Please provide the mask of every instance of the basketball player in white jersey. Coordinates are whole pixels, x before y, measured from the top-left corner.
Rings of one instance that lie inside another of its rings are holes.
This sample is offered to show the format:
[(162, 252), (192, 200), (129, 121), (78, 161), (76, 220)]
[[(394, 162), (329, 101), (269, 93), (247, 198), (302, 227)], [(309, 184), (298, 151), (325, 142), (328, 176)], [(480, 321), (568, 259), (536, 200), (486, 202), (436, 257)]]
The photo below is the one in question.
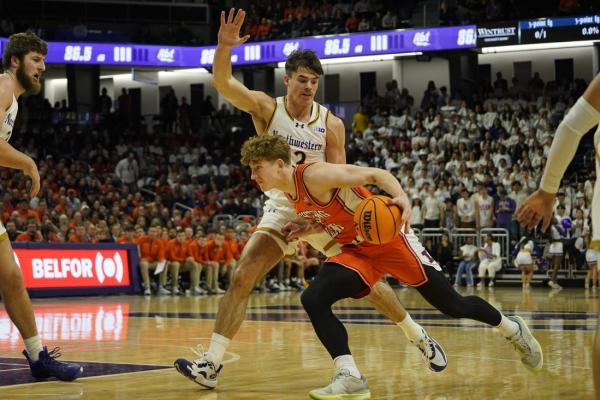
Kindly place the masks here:
[[(8, 142), (11, 136), (18, 109), (17, 99), (24, 93), (37, 94), (40, 90), (40, 78), (45, 69), (44, 59), (47, 52), (47, 44), (32, 33), (27, 32), (12, 35), (3, 54), (2, 65), (5, 72), (0, 77), (0, 159), (0, 166), (19, 170), (31, 178), (30, 192), (32, 197), (37, 195), (40, 188), (40, 178), (35, 161), (25, 154), (12, 147)], [(70, 381), (80, 377), (83, 368), (76, 364), (56, 361), (60, 354), (57, 349), (49, 352), (42, 344), (41, 339), (38, 333), (30, 299), (25, 288), (21, 272), (15, 261), (6, 230), (0, 221), (0, 291), (6, 309), (11, 319), (18, 329), (24, 341), (26, 349), (23, 353), (28, 361), (34, 378), (39, 379), (54, 377), (60, 380)]]
[[(219, 93), (239, 109), (251, 114), (258, 135), (282, 135), (290, 145), (295, 163), (322, 161), (345, 164), (345, 129), (342, 121), (313, 100), (318, 86), (319, 76), (323, 73), (319, 58), (311, 50), (297, 51), (288, 56), (284, 81), (287, 88), (287, 95), (274, 99), (263, 92), (250, 90), (232, 76), (231, 48), (245, 42), (250, 36), (238, 37), (245, 15), (245, 11), (231, 9), (226, 21), (225, 12), (221, 12), (221, 23), (213, 67), (213, 83)], [(298, 220), (295, 210), (281, 191), (270, 191), (264, 207), (264, 213), (255, 233), (251, 236), (242, 254), (230, 285), (220, 304), (211, 341), (207, 352), (198, 352), (201, 358), (194, 361), (179, 359), (175, 361), (175, 368), (185, 376), (207, 389), (215, 389), (223, 357), (232, 337), (237, 333), (244, 318), (250, 293), (257, 282), (285, 256), (295, 254), (296, 242), (287, 242), (282, 231), (287, 223)], [(422, 327), (413, 321), (388, 285), (378, 282), (369, 298), (380, 311), (400, 326), (409, 340), (420, 349), (426, 362), (431, 370), (440, 371), (446, 367), (446, 356), (440, 352)], [(304, 237), (312, 246), (328, 256), (338, 254), (341, 248), (330, 235), (320, 233)]]
[[(592, 81), (584, 93), (571, 108), (557, 128), (549, 153), (539, 189), (527, 198), (517, 211), (516, 215), (521, 224), (528, 229), (533, 229), (542, 221), (542, 231), (546, 232), (552, 220), (556, 194), (565, 171), (575, 155), (581, 138), (600, 122), (600, 73)], [(590, 245), (590, 249), (600, 249), (600, 185), (596, 181), (591, 208), (592, 218), (592, 239)], [(598, 322), (593, 354), (593, 373), (596, 395), (596, 399), (600, 400), (600, 333), (600, 318)], [(596, 176), (600, 178), (600, 126), (595, 130), (594, 145), (596, 160)]]

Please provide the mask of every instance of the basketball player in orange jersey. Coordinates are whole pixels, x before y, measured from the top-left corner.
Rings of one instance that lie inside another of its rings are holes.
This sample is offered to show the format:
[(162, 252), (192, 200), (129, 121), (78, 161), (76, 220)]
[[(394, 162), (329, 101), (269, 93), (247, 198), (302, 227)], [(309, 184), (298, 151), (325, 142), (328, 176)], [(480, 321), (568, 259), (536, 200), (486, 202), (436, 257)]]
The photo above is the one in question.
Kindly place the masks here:
[(331, 234), (342, 247), (341, 253), (327, 259), (317, 276), (301, 296), (302, 303), (310, 318), (316, 333), (334, 360), (336, 372), (331, 385), (310, 392), (311, 397), (318, 399), (370, 399), (370, 392), (366, 381), (359, 371), (349, 350), (346, 330), (330, 309), (333, 304), (343, 298), (364, 296), (383, 275), (388, 274), (413, 287), (431, 304), (443, 313), (455, 318), (470, 318), (496, 327), (521, 355), (521, 360), (528, 368), (540, 370), (543, 363), (542, 349), (523, 320), (516, 316), (507, 317), (481, 298), (474, 296), (463, 297), (453, 289), (436, 261), (430, 257), (409, 227), (409, 212), (403, 212), (400, 224), (404, 231), (389, 243), (378, 245), (369, 244), (358, 237), (354, 225), (354, 210), (370, 193), (361, 185), (374, 184), (392, 196), (392, 202), (404, 210), (410, 210), (410, 203), (398, 180), (386, 170), (348, 165), (317, 162), (292, 166), (289, 146), (280, 136), (257, 136), (246, 141), (242, 149), (242, 164), (251, 166), (252, 177), (264, 192), (275, 189), (284, 192), (298, 214)]
[[(3, 54), (2, 65), (5, 72), (0, 77), (0, 166), (20, 170), (31, 179), (30, 196), (36, 196), (40, 188), (40, 178), (35, 161), (25, 154), (12, 147), (8, 142), (11, 136), (18, 109), (17, 99), (24, 93), (37, 94), (40, 90), (40, 78), (45, 69), (44, 59), (47, 52), (47, 44), (32, 33), (12, 34)], [(42, 344), (41, 339), (38, 333), (30, 299), (25, 288), (21, 272), (15, 261), (5, 228), (0, 221), (0, 290), (5, 307), (11, 319), (18, 329), (24, 341), (26, 349), (23, 353), (28, 361), (33, 377), (39, 379), (54, 377), (61, 380), (70, 381), (80, 377), (83, 368), (76, 364), (56, 361), (60, 354), (57, 349), (49, 352)]]
[[(238, 37), (245, 15), (245, 11), (231, 9), (226, 20), (225, 12), (221, 12), (221, 23), (213, 67), (213, 83), (220, 94), (239, 109), (251, 114), (257, 133), (261, 136), (281, 136), (290, 142), (296, 163), (326, 160), (335, 163), (345, 163), (345, 152), (344, 148), (345, 132), (343, 122), (314, 100), (318, 85), (319, 77), (323, 72), (320, 61), (311, 50), (293, 52), (287, 59), (284, 83), (287, 88), (287, 95), (275, 99), (263, 92), (250, 90), (232, 76), (231, 48), (247, 41), (248, 36)], [(220, 304), (208, 352), (201, 352), (201, 358), (194, 361), (179, 359), (175, 361), (175, 366), (180, 373), (209, 390), (216, 387), (222, 359), (230, 341), (239, 329), (245, 315), (249, 296), (256, 283), (286, 255), (295, 254), (296, 242), (287, 242), (281, 233), (285, 224), (298, 218), (282, 192), (270, 191), (264, 207), (264, 213), (255, 233), (251, 236), (242, 253), (231, 283)], [(378, 283), (369, 297), (379, 311), (398, 324), (409, 340), (419, 348), (429, 368), (435, 371), (442, 371), (448, 362), (440, 346), (434, 349), (434, 342), (420, 325), (415, 323), (404, 309), (393, 291), (387, 284)], [(312, 246), (330, 256), (340, 252), (339, 246), (328, 234), (316, 234), (305, 237)]]
[[(600, 122), (600, 75), (596, 75), (586, 90), (565, 116), (557, 128), (550, 149), (539, 189), (527, 198), (516, 212), (519, 222), (528, 229), (533, 229), (542, 221), (542, 231), (546, 232), (552, 220), (556, 194), (565, 171), (575, 155), (581, 138)], [(592, 240), (589, 248), (600, 250), (600, 184), (595, 183), (591, 208), (592, 220)], [(600, 400), (600, 333), (600, 319), (599, 317), (593, 352), (593, 371), (596, 399)], [(600, 175), (600, 126), (594, 133), (594, 146), (596, 158), (596, 180)]]

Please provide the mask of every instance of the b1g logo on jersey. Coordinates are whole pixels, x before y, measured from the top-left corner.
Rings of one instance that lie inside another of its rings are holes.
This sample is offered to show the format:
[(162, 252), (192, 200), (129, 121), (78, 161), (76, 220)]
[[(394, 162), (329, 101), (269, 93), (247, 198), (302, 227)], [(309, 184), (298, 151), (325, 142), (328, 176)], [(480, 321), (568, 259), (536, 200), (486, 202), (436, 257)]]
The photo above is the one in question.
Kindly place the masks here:
[(325, 128), (321, 127), (313, 127), (313, 129), (312, 130), (317, 133), (325, 134)]

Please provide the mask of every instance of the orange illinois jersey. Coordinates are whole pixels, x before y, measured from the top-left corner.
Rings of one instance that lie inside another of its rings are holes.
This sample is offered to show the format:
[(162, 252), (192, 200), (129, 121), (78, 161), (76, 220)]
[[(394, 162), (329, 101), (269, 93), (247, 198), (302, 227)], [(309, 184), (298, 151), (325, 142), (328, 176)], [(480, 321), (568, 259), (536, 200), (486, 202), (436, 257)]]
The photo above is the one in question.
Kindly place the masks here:
[(324, 230), (340, 244), (355, 244), (361, 241), (357, 236), (354, 224), (354, 211), (361, 201), (372, 195), (365, 187), (347, 188), (340, 188), (335, 190), (330, 201), (326, 203), (321, 203), (310, 194), (304, 182), (303, 177), (304, 171), (314, 163), (297, 165), (294, 172), (294, 178), (297, 191), (295, 199), (290, 194), (285, 194), (294, 207), (298, 215), (309, 220), (314, 221), (322, 225)]
[[(367, 285), (371, 287), (386, 274), (390, 274), (401, 281), (412, 286), (418, 286), (424, 284), (428, 279), (422, 264), (430, 265), (436, 269), (441, 270), (438, 264), (427, 252), (412, 231), (406, 233), (402, 232), (393, 240), (385, 244), (377, 245), (362, 241), (357, 235), (354, 225), (354, 211), (362, 200), (372, 194), (364, 187), (336, 189), (333, 194), (331, 200), (324, 204), (313, 198), (307, 189), (303, 179), (303, 173), (311, 164), (303, 164), (297, 166), (294, 172), (294, 178), (297, 191), (295, 199), (286, 193), (287, 198), (294, 206), (297, 214), (307, 219), (317, 222), (339, 243), (343, 245), (341, 253), (327, 259), (328, 262), (333, 262), (356, 272)], [(369, 292), (361, 292), (357, 297), (365, 295)]]

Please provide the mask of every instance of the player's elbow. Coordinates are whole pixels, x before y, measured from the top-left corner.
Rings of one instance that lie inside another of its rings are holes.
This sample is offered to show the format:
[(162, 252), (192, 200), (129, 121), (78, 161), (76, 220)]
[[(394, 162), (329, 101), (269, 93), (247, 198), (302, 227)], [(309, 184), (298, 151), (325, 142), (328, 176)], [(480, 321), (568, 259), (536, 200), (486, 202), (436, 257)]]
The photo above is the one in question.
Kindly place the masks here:
[(211, 82), (212, 86), (219, 91), (219, 90), (223, 88), (224, 84), (223, 83), (223, 79), (213, 75)]
[(379, 173), (383, 171), (376, 168), (368, 168), (368, 170), (365, 174), (365, 184), (369, 184), (373, 185), (377, 184), (380, 179)]

